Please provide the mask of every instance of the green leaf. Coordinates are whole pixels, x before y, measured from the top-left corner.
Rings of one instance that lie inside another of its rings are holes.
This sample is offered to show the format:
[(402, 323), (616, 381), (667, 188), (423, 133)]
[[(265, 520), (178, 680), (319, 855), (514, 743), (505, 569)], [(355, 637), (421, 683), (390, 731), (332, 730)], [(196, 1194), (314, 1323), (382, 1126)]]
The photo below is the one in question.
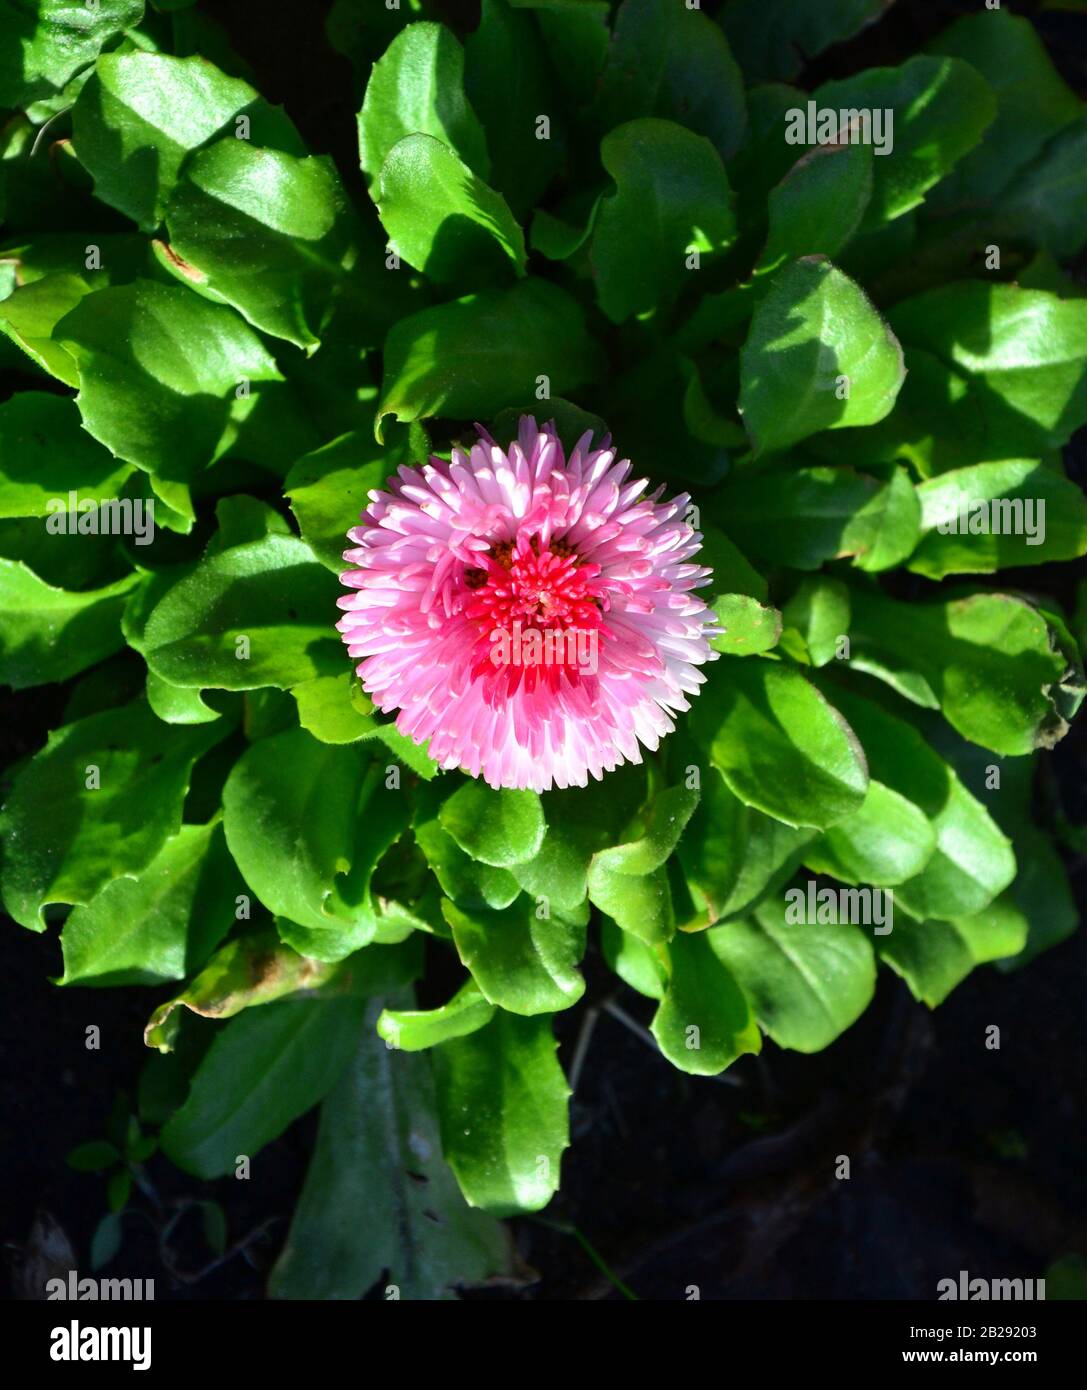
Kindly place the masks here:
[(646, 997), (663, 1000), (667, 979), (667, 972), (660, 949), (652, 947), (630, 933), (621, 929), (613, 920), (605, 917), (601, 922), (601, 949), (610, 968), (629, 986)]
[(408, 810), (405, 793), (385, 787), (385, 770), (361, 747), (322, 744), (300, 728), (265, 738), (252, 745), (234, 766), (223, 791), (224, 823), (228, 845), (247, 883), (270, 911), (314, 932), (353, 930), (352, 946), (365, 945), (377, 929), (377, 918), (370, 898), (369, 879), (378, 860), (407, 824)]
[(94, 179), (96, 197), (135, 220), (144, 231), (152, 231), (160, 222), (186, 157), (220, 133), (240, 134), (236, 118), (243, 115), (259, 143), (278, 136), (297, 146), (297, 136), (281, 112), (262, 114), (263, 101), (249, 84), (222, 73), (203, 57), (175, 57), (160, 53), (132, 52), (103, 55), (77, 98), (72, 115), (74, 148), (78, 158)]
[(983, 463), (944, 473), (921, 484), (917, 490), (922, 510), (920, 542), (907, 567), (933, 580), (949, 574), (990, 573), (1000, 569), (1074, 559), (1087, 553), (1087, 502), (1081, 489), (1052, 468), (1031, 460), (1011, 460), (1004, 462)]
[(133, 284), (107, 288), (85, 296), (55, 327), (56, 340), (75, 358), (80, 374), (79, 408), (85, 428), (114, 454), (168, 480), (187, 481), (222, 453), (257, 398), (248, 396), (248, 382), (280, 380), (277, 366), (252, 330), (230, 309), (210, 303), (182, 288), (141, 280)]
[(723, 633), (710, 639), (710, 644), (715, 650), (731, 656), (742, 656), (762, 653), (776, 646), (782, 631), (782, 615), (778, 610), (746, 594), (725, 594), (718, 595), (711, 606)]
[(138, 645), (153, 672), (173, 686), (246, 690), (272, 685), (282, 689), (343, 668), (343, 657), (334, 627), (336, 585), (325, 569), (315, 562), (307, 546), (292, 536), (275, 534), (208, 555), (166, 590), (148, 613)]
[(419, 972), (420, 956), (415, 946), (372, 946), (354, 953), (345, 960), (330, 963), (305, 956), (279, 941), (273, 929), (264, 928), (233, 939), (220, 948), (184, 991), (154, 1009), (144, 1031), (145, 1044), (164, 1053), (172, 1051), (180, 1031), (181, 1006), (198, 1016), (218, 1020), (230, 1018), (243, 1011), (288, 997), (345, 994), (367, 998), (409, 983)]
[(672, 935), (675, 923), (672, 899), (664, 867), (698, 804), (699, 792), (683, 785), (669, 787), (657, 794), (632, 828), (635, 836), (624, 843), (597, 851), (589, 865), (587, 883), (589, 897), (596, 906), (615, 920), (620, 927), (652, 946), (664, 941)]
[(796, 630), (803, 640), (805, 651), (813, 666), (822, 667), (838, 656), (841, 640), (850, 630), (850, 600), (848, 588), (839, 580), (820, 575), (804, 578), (782, 612), (788, 627)]
[(89, 286), (80, 276), (58, 272), (18, 287), (0, 302), (0, 330), (46, 372), (74, 389), (79, 388), (79, 370), (71, 355), (51, 337), (55, 326), (89, 291)]
[(690, 934), (678, 933), (666, 949), (670, 970), (666, 991), (650, 1026), (663, 1054), (679, 1069), (694, 1075), (717, 1075), (744, 1053), (757, 1054), (761, 1049), (761, 1037), (746, 996), (715, 947), (717, 938), (711, 931)]
[(518, 275), (524, 275), (526, 256), (523, 234), (504, 198), (479, 179), (454, 151), (431, 135), (409, 135), (392, 147), (382, 165), (376, 182), (375, 199), (392, 250), (431, 279), (443, 283), (481, 281), (498, 276), (512, 263)]
[(898, 910), (895, 915), (894, 930), (890, 935), (879, 939), (877, 948), (881, 957), (907, 984), (914, 998), (932, 1008), (943, 1002), (951, 992), (973, 969), (976, 962), (967, 940), (953, 922), (917, 921)]
[(712, 259), (734, 242), (737, 228), (731, 205), (731, 190), (720, 156), (709, 141), (669, 120), (639, 119), (620, 126), (603, 138), (600, 157), (617, 190), (602, 200), (595, 222), (591, 254), (599, 301), (606, 315), (617, 323), (667, 307), (692, 275), (687, 259), (695, 251)]
[(804, 854), (804, 864), (815, 872), (828, 874), (847, 883), (880, 886), (898, 885), (920, 874), (936, 850), (938, 834), (925, 813), (908, 798), (872, 779), (863, 804), (852, 814), (828, 829)]
[(967, 917), (984, 909), (1015, 877), (1016, 862), (1008, 840), (979, 801), (969, 793), (952, 768), (933, 749), (930, 742), (910, 724), (851, 691), (836, 687), (833, 694), (864, 746), (873, 779), (909, 800), (928, 818), (936, 835), (936, 848), (921, 873), (896, 889), (896, 900), (905, 909), (920, 919)]
[(218, 725), (189, 727), (165, 726), (142, 701), (88, 716), (52, 732), (48, 744), (19, 771), (0, 818), (6, 851), (2, 878), (4, 903), (13, 919), (32, 930), (44, 930), (43, 908), (52, 903), (86, 904), (115, 877), (140, 874), (180, 827), (182, 806), (194, 761), (225, 734)]
[(498, 868), (508, 868), (531, 859), (540, 849), (546, 828), (539, 795), (529, 790), (494, 789), (476, 778), (464, 782), (442, 806), (438, 817), (442, 826), (471, 858)]
[(951, 57), (917, 55), (896, 68), (872, 68), (842, 80), (827, 83), (817, 89), (813, 98), (819, 110), (880, 112), (893, 111), (893, 129), (883, 132), (891, 137), (888, 150), (877, 152), (872, 167), (874, 188), (864, 224), (871, 229), (897, 218), (922, 202), (925, 194), (968, 152), (976, 146), (996, 115), (996, 100), (988, 83), (967, 63)]
[(409, 1051), (419, 1051), (476, 1031), (487, 1024), (495, 1015), (495, 1005), (485, 998), (476, 982), (470, 978), (445, 1005), (427, 1011), (383, 1010), (377, 1021), (377, 1033), (393, 1048)]
[(1057, 73), (1036, 26), (1027, 18), (1000, 9), (964, 16), (938, 34), (928, 45), (930, 51), (964, 60), (983, 76), (996, 93), (997, 114), (979, 147), (967, 154), (926, 201), (936, 212), (995, 199), (1009, 189), (1012, 197), (1027, 165), (1040, 153), (1047, 141), (1079, 116), (1081, 103)]
[(794, 258), (812, 254), (834, 257), (847, 245), (860, 225), (871, 198), (873, 154), (866, 145), (832, 145), (817, 147), (798, 160), (782, 180), (770, 191), (768, 203), (769, 228), (767, 242), (752, 273), (767, 275)]
[(780, 451), (821, 430), (873, 424), (885, 417), (892, 408), (905, 374), (899, 343), (859, 287), (823, 257), (803, 257), (777, 274), (765, 298), (758, 304), (741, 357), (740, 409), (757, 453)]
[(539, 917), (534, 903), (523, 894), (509, 907), (500, 911), (463, 911), (444, 899), (441, 911), (452, 928), (458, 954), (487, 1001), (514, 1014), (530, 1016), (555, 1012), (572, 1006), (583, 995), (586, 983), (576, 968), (585, 951), (585, 924), (575, 925), (556, 916)]
[(141, 580), (135, 572), (112, 584), (85, 592), (70, 592), (50, 586), (21, 562), (0, 558), (0, 683), (19, 689), (66, 680), (111, 655), (124, 645), (120, 622), (126, 599)]
[(338, 575), (344, 571), (343, 551), (350, 545), (346, 532), (359, 522), (360, 514), (369, 504), (368, 492), (384, 485), (394, 470), (386, 450), (376, 443), (372, 430), (359, 430), (342, 436), (299, 459), (290, 470), (284, 483), (284, 491), (299, 525), (302, 536), (320, 562)]
[(17, 0), (4, 0), (0, 5), (0, 27), (6, 38), (0, 54), (0, 107), (23, 108), (27, 103), (60, 91), (81, 68), (94, 61), (102, 46), (141, 21), (144, 10), (143, 0), (101, 0), (93, 7), (74, 5), (68, 0), (43, 0), (30, 7)]
[[(521, 218), (534, 206), (563, 161), (565, 139), (558, 126), (554, 95), (556, 78), (533, 18), (502, 0), (483, 0), (479, 27), (465, 39), (465, 86), (471, 105), (484, 125), (492, 164), (491, 184), (504, 195), (515, 215)], [(546, 139), (538, 138), (538, 116), (549, 115), (551, 126)]]
[(561, 1157), (569, 1142), (567, 1103), (570, 1091), (555, 1055), (556, 1047), (549, 1019), (525, 1018), (500, 1010), (489, 1024), (470, 1035), (448, 1041), (434, 1052), (443, 1151), (469, 1204), (500, 1216), (542, 1209), (558, 1188)]
[(445, 1300), (455, 1298), (455, 1285), (506, 1271), (509, 1260), (508, 1239), (502, 1227), (481, 1213), (469, 1211), (440, 1155), (433, 1082), (426, 1060), (389, 1050), (367, 1028), (355, 1056), (324, 1103), (314, 1153), (284, 1248), (270, 1276), (269, 1293), (272, 1298), (357, 1299), (380, 1280), (401, 1299)]
[(96, 1271), (109, 1264), (120, 1250), (123, 1234), (123, 1226), (119, 1212), (109, 1211), (99, 1222), (92, 1237), (90, 1252), (91, 1269)]
[(149, 705), (159, 718), (169, 724), (190, 724), (209, 723), (221, 717), (221, 712), (207, 704), (199, 689), (173, 686), (149, 670), (146, 685), (146, 694)]
[(779, 1046), (803, 1052), (816, 1052), (828, 1046), (858, 1018), (873, 998), (876, 974), (873, 947), (859, 928), (850, 924), (789, 924), (785, 919), (783, 902), (776, 900), (757, 909), (753, 920), (730, 923), (711, 930), (713, 952), (738, 980), (764, 1030)]
[(65, 972), (58, 983), (103, 986), (159, 983), (179, 979), (199, 967), (235, 922), (235, 896), (242, 886), (226, 848), (221, 826), (216, 821), (205, 826), (183, 825), (138, 876), (117, 878), (105, 885), (85, 906), (76, 906), (66, 920), (61, 936)]
[(70, 492), (75, 491), (77, 502), (89, 497), (99, 501), (116, 497), (132, 469), (96, 444), (81, 426), (79, 413), (72, 400), (45, 391), (20, 391), (0, 407), (0, 517), (46, 517), (53, 512), (59, 499), (67, 510)]
[(162, 1129), (161, 1141), (164, 1154), (182, 1170), (208, 1180), (234, 1172), (239, 1156), (252, 1160), (263, 1146), (280, 1135), (290, 1124), (324, 1098), (354, 1054), (366, 1009), (364, 999), (349, 997), (285, 1000), (242, 1012), (222, 1027), (197, 1070), (187, 1100)]
[(727, 0), (720, 19), (749, 81), (787, 80), (799, 73), (803, 65), (834, 44), (844, 41), (880, 17), (887, 7), (887, 0), (837, 0), (832, 5), (823, 0)]
[(742, 801), (792, 826), (811, 826), (822, 830), (859, 808), (867, 791), (868, 777), (862, 749), (844, 719), (796, 669), (764, 660), (724, 659), (711, 668), (708, 681), (691, 716), (691, 732), (730, 788)]
[(1036, 457), (1067, 442), (1073, 431), (1087, 421), (1087, 301), (1063, 299), (1044, 291), (973, 280), (943, 286), (898, 303), (890, 313), (891, 324), (907, 348), (919, 348), (937, 357), (965, 386), (955, 414), (969, 418), (988, 451), (974, 457), (997, 459)]
[(110, 1167), (119, 1162), (121, 1157), (120, 1152), (113, 1144), (103, 1141), (89, 1141), (77, 1146), (68, 1153), (65, 1161), (71, 1169), (81, 1172), (98, 1172)]
[(165, 211), (170, 246), (163, 248), (161, 260), (178, 278), (212, 300), (234, 306), (252, 326), (312, 352), (317, 346), (354, 253), (345, 210), (347, 200), (331, 159), (325, 156), (301, 158), (230, 137), (221, 139), (189, 160)]
[(575, 301), (555, 285), (529, 277), (508, 291), (481, 293), (423, 310), (400, 320), (389, 333), (384, 356), (384, 375), (375, 431), (380, 442), (384, 440), (385, 418), (390, 415), (404, 422), (440, 415), (455, 419), (488, 419), (506, 406), (537, 398), (538, 378), (546, 376), (551, 394), (563, 394), (595, 378), (600, 365), (599, 350), (585, 329), (582, 311)]
[(358, 119), (360, 161), (364, 173), (375, 179), (389, 152), (397, 142), (409, 134), (429, 134), (454, 149), (475, 173), (485, 179), (491, 171), (485, 134), (463, 91), (464, 53), (459, 42), (444, 25), (426, 22), (409, 24), (394, 38), (384, 55), (374, 64)]
[(851, 638), (854, 665), (860, 667), (870, 654), (879, 665), (919, 676), (933, 694), (947, 720), (963, 737), (1001, 754), (1020, 755), (1057, 741), (1067, 731), (1051, 693), (1064, 674), (1067, 666), (1045, 617), (1026, 600), (1005, 593), (978, 593), (945, 602), (905, 603), (877, 592), (853, 590)]
[(680, 122), (712, 142), (723, 158), (730, 158), (740, 145), (746, 120), (742, 76), (721, 30), (697, 8), (645, 0), (625, 0), (618, 10), (599, 97), (599, 118), (606, 128), (634, 118), (656, 116)]

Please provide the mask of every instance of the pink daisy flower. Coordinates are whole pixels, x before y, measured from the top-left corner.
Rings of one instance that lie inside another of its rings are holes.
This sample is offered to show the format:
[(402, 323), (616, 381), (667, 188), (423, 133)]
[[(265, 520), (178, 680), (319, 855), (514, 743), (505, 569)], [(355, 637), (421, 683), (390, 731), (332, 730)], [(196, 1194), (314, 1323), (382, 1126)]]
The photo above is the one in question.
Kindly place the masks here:
[(450, 462), (434, 457), (420, 468), (402, 466), (384, 490), (375, 490), (343, 556), (353, 567), (341, 577), (351, 592), (338, 601), (345, 614), (338, 624), (366, 691), (382, 711), (400, 710), (395, 724), (445, 768), (460, 768), (498, 788), (577, 787), (658, 745), (705, 678), (697, 668), (712, 658), (713, 613), (692, 591), (709, 580), (710, 570), (690, 562), (702, 539), (684, 519), (688, 494), (663, 502), (643, 478), (630, 481), (631, 462), (618, 460), (608, 438), (595, 450), (588, 431), (566, 459), (553, 424), (541, 428), (527, 415), (507, 452), (484, 431), (469, 452), (454, 448)]

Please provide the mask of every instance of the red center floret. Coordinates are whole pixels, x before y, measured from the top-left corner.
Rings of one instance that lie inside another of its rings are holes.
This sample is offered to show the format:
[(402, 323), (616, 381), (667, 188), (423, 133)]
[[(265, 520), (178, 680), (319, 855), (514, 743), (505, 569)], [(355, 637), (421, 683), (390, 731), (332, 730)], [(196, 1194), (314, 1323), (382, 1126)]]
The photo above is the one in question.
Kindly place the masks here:
[(514, 542), (499, 543), (475, 566), (466, 569), (463, 614), (477, 627), (478, 636), (473, 653), (473, 677), (483, 677), (491, 695), (507, 697), (521, 686), (529, 692), (542, 683), (554, 688), (563, 678), (574, 684), (595, 677), (601, 639), (609, 635), (602, 617), (607, 604), (599, 565), (582, 561), (562, 540), (542, 548), (538, 537), (521, 533)]

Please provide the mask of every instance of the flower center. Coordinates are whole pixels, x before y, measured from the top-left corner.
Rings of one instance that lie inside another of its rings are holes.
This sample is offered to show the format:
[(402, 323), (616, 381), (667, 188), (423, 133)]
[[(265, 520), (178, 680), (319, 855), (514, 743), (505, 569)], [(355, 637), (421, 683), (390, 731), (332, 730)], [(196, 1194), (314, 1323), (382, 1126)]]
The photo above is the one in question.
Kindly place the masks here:
[(495, 543), (480, 565), (466, 568), (463, 613), (478, 628), (473, 674), (494, 674), (490, 684), (509, 693), (523, 682), (529, 690), (542, 680), (552, 686), (563, 677), (574, 683), (596, 674), (600, 638), (609, 635), (604, 625), (605, 594), (599, 565), (581, 561), (571, 547), (560, 540), (543, 547), (537, 537), (520, 534), (514, 542)]

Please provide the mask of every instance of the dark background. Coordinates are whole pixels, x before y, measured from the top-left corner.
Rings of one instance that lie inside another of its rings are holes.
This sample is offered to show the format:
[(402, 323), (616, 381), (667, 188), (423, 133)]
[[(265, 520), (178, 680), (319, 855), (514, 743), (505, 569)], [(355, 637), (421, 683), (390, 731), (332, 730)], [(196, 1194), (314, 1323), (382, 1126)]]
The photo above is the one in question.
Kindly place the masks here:
[[(620, 1297), (586, 1245), (641, 1299), (683, 1299), (694, 1284), (704, 1298), (934, 1298), (938, 1280), (967, 1269), (973, 1277), (1039, 1277), (1061, 1256), (1087, 1253), (1087, 1030), (1084, 1020), (1087, 937), (1081, 932), (1020, 973), (976, 970), (935, 1013), (913, 1002), (902, 982), (884, 970), (874, 1005), (835, 1046), (811, 1058), (781, 1051), (767, 1040), (762, 1057), (741, 1059), (721, 1083), (681, 1075), (607, 1012), (597, 1020), (572, 1106), (572, 1147), (564, 1160), (562, 1193), (543, 1218), (514, 1222), (519, 1278), (468, 1296), (548, 1299)], [(57, 990), (47, 980), (61, 970), (56, 932), (36, 936), (5, 920), (0, 993), (0, 1112), (5, 1143), (0, 1222), (12, 1292), (19, 1293), (27, 1236), (37, 1213), (47, 1213), (72, 1242), (78, 1269), (88, 1272), (90, 1239), (106, 1208), (103, 1178), (69, 1170), (64, 1157), (78, 1142), (101, 1137), (119, 1091), (134, 1097), (145, 1057), (141, 1030), (159, 994), (137, 989)], [(124, 1274), (154, 1278), (156, 1298), (257, 1299), (285, 1233), (314, 1139), (312, 1114), (263, 1151), (250, 1182), (198, 1183), (156, 1156), (149, 1165), (162, 1200), (216, 1198), (226, 1213), (229, 1243), (245, 1246), (213, 1268), (195, 1206), (171, 1240), (171, 1269), (165, 1268), (150, 1221), (125, 1218)], [(310, 2), (300, 24), (295, 0), (202, 0), (201, 9), (221, 21), (266, 98), (285, 105), (314, 150), (333, 153), (346, 174), (355, 171), (353, 74), (349, 63), (325, 43), (320, 18), (329, 6)], [(801, 78), (804, 86), (873, 65), (899, 62), (957, 15), (978, 10), (981, 0), (901, 0), (878, 25), (820, 59)], [(37, 748), (60, 719), (65, 689), (0, 695), (0, 767)], [(1082, 96), (1087, 92), (1087, 18), (1015, 3), (1014, 12), (1032, 15), (1066, 81)], [(1087, 823), (1087, 725), (1082, 719), (1050, 758), (1066, 813), (1075, 824)], [(1029, 585), (1068, 602), (1073, 566), (1031, 577)], [(583, 1010), (558, 1016), (562, 1061), (569, 1072)], [(614, 993), (616, 982), (594, 955), (585, 966), (595, 1003)], [(1082, 854), (1067, 861), (1079, 905), (1087, 901), (1087, 867)], [(1087, 442), (1080, 436), (1069, 453), (1070, 474), (1087, 483)], [(629, 1014), (647, 1023), (648, 1004), (625, 989), (614, 997)], [(471, 3), (443, 7), (462, 32), (476, 25)], [(101, 1051), (86, 1051), (83, 1032), (91, 1022), (102, 1028)], [(833, 1179), (837, 1155), (851, 1158), (850, 1181)], [(985, 1028), (1000, 1026), (1001, 1050), (985, 1050)], [(0, 399), (27, 382), (0, 376)]]

